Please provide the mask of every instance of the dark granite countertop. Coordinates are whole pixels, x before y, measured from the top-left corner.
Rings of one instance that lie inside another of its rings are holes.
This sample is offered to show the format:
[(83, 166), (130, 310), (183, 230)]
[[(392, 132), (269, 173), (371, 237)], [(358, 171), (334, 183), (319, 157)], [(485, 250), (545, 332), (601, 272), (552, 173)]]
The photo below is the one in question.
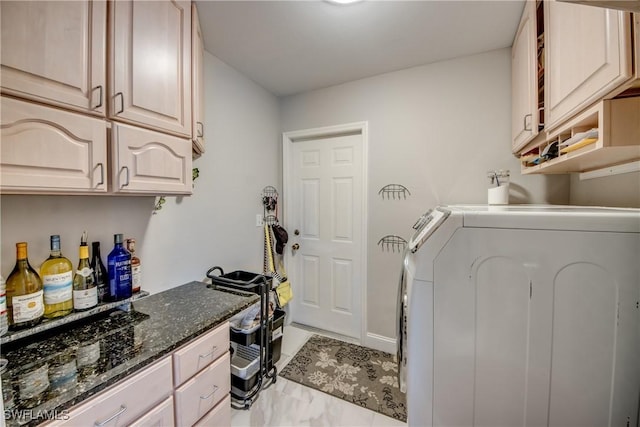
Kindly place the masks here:
[(16, 342), (3, 345), (1, 353), (8, 361), (7, 370), (1, 374), (6, 426), (25, 425), (36, 425), (53, 417), (63, 417), (66, 410), (170, 353), (179, 347), (205, 333), (259, 300), (259, 296), (210, 289), (202, 282), (192, 282), (133, 302), (131, 312), (115, 310)]

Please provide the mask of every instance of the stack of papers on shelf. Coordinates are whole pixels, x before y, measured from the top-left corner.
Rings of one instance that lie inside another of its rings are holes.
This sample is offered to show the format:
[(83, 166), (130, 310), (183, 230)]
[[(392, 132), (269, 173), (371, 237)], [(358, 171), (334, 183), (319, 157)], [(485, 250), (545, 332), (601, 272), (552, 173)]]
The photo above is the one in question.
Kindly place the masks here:
[(575, 134), (575, 135), (559, 144), (560, 149), (560, 153), (567, 153), (593, 143), (598, 140), (598, 128), (593, 128), (593, 129), (583, 132)]

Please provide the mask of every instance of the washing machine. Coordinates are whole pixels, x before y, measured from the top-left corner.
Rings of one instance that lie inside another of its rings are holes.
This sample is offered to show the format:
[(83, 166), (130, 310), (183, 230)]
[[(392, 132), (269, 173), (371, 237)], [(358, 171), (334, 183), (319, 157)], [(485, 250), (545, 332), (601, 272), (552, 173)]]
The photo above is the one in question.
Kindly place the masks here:
[(638, 426), (640, 398), (640, 210), (590, 207), (514, 205), (510, 206), (438, 206), (420, 217), (404, 253), (398, 299), (398, 353), (400, 386), (407, 393), (408, 425), (418, 426)]

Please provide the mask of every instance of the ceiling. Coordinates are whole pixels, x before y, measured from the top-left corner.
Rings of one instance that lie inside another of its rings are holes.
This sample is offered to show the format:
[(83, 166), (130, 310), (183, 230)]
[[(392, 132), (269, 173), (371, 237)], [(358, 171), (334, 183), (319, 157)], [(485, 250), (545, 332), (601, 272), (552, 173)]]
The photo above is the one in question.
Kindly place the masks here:
[(285, 96), (420, 65), (511, 46), (524, 5), (524, 0), (510, 0), (488, 1), (484, 0), (364, 1), (349, 5), (336, 5), (322, 0), (290, 1), (202, 1), (196, 1), (206, 50), (275, 95)]

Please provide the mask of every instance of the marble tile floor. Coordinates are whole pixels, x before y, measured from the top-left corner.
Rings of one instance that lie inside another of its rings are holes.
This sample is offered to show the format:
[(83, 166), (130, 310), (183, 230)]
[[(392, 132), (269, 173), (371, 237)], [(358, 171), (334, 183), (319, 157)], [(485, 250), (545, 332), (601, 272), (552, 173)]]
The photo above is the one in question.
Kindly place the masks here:
[[(238, 410), (232, 409), (232, 416), (231, 421), (232, 427), (245, 427), (322, 426), (349, 427), (372, 426), (389, 427), (406, 426), (406, 424), (386, 416), (339, 399), (322, 392), (299, 384), (278, 376), (276, 383), (261, 391), (259, 397), (253, 404), (249, 410)], [(294, 324), (284, 326), (283, 340), (281, 350), (281, 357), (277, 364), (278, 372), (284, 367), (311, 336), (315, 333), (354, 342), (347, 338)]]

